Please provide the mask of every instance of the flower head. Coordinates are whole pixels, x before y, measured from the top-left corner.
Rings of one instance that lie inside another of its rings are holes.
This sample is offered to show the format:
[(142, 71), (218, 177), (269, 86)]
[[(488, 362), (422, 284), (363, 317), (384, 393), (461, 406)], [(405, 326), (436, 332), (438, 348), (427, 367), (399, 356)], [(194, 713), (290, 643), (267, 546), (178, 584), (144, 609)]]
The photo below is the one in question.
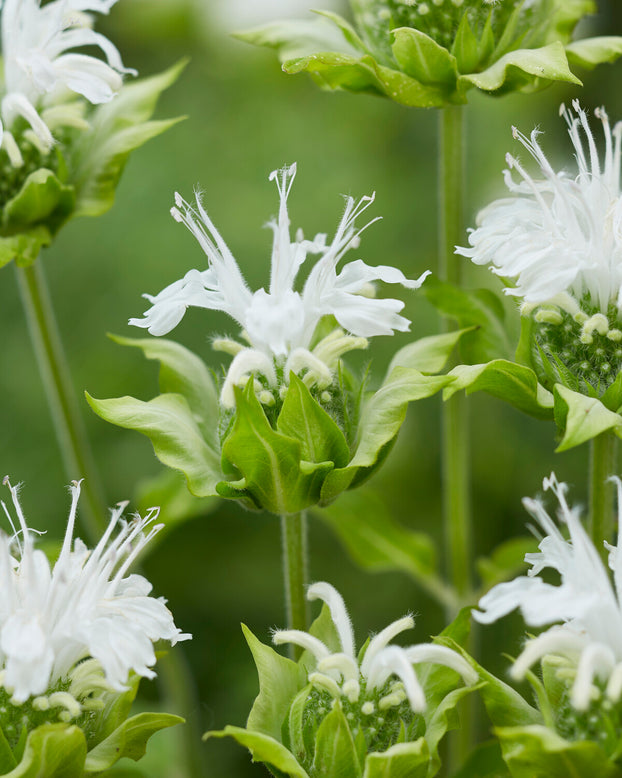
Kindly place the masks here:
[[(216, 346), (235, 354), (220, 396), (223, 404), (230, 407), (234, 404), (233, 385), (244, 385), (251, 373), (261, 373), (270, 390), (277, 387), (279, 374), (287, 381), (290, 371), (306, 373), (305, 382), (323, 389), (332, 382), (334, 366), (345, 351), (365, 347), (367, 337), (408, 330), (410, 322), (399, 314), (405, 303), (395, 299), (375, 299), (364, 294), (375, 279), (416, 289), (421, 285), (428, 272), (416, 280), (409, 280), (396, 268), (388, 266), (372, 267), (359, 260), (348, 263), (338, 273), (337, 266), (347, 251), (358, 246), (359, 236), (372, 221), (359, 228), (355, 222), (374, 200), (374, 195), (361, 198), (358, 202), (348, 196), (343, 216), (331, 242), (322, 233), (307, 241), (300, 231), (291, 240), (287, 201), (296, 173), (295, 164), (269, 175), (276, 183), (280, 200), (279, 215), (268, 224), (273, 232), (270, 285), (253, 292), (249, 289), (235, 259), (204, 209), (197, 193), (195, 208), (176, 194), (172, 215), (192, 232), (208, 258), (208, 270), (193, 270), (155, 296), (144, 295), (153, 304), (142, 319), (130, 318), (130, 324), (146, 328), (154, 335), (165, 335), (180, 322), (188, 306), (224, 311), (239, 324), (248, 343), (246, 347), (231, 341), (218, 341)], [(313, 341), (318, 323), (327, 315), (332, 315), (349, 335), (340, 330), (314, 345)], [(309, 253), (320, 256), (308, 274), (300, 292), (296, 288), (297, 276)]]
[(144, 519), (137, 516), (129, 522), (122, 520), (125, 502), (113, 510), (108, 528), (95, 548), (90, 551), (80, 539), (72, 539), (81, 484), (74, 482), (71, 487), (72, 503), (62, 549), (53, 567), (43, 552), (35, 547), (33, 532), (27, 525), (18, 500), (17, 490), (5, 480), (9, 487), (17, 519), (17, 528), (4, 502), (2, 507), (13, 530), (13, 535), (0, 534), (0, 578), (2, 593), (0, 600), (0, 693), (8, 693), (13, 704), (19, 705), (28, 701), (38, 711), (61, 706), (65, 711), (65, 720), (77, 717), (90, 703), (93, 692), (102, 689), (124, 691), (130, 672), (148, 678), (155, 676), (152, 668), (156, 660), (153, 643), (162, 639), (173, 643), (190, 638), (178, 630), (163, 599), (150, 596), (151, 584), (142, 576), (127, 571), (142, 549), (161, 527), (153, 524), (159, 512), (154, 508)]
[(445, 665), (460, 674), (466, 684), (473, 685), (478, 679), (478, 675), (462, 657), (447, 647), (430, 644), (421, 644), (404, 648), (388, 644), (395, 636), (414, 626), (413, 617), (406, 616), (394, 622), (371, 639), (361, 658), (357, 658), (352, 625), (343, 599), (334, 587), (322, 581), (309, 587), (307, 596), (309, 600), (319, 599), (328, 606), (341, 646), (341, 651), (332, 652), (324, 643), (308, 633), (297, 630), (276, 631), (272, 637), (275, 644), (291, 643), (305, 648), (315, 657), (316, 666), (309, 675), (309, 681), (317, 690), (328, 694), (329, 698), (355, 705), (363, 719), (369, 719), (374, 714), (382, 714), (385, 718), (393, 713), (403, 715), (405, 709), (419, 714), (426, 709), (425, 695), (413, 668), (414, 663), (432, 663)]
[[(93, 104), (109, 101), (122, 88), (121, 74), (133, 72), (123, 66), (119, 52), (111, 42), (91, 29), (90, 11), (107, 13), (117, 0), (53, 0), (44, 4), (39, 0), (3, 0), (1, 22), (4, 86), (0, 110), (0, 146), (6, 150), (13, 166), (23, 165), (23, 153), (14, 135), (19, 119), (29, 128), (24, 135), (42, 154), (50, 151), (54, 141), (52, 132), (55, 126), (84, 124), (80, 106), (72, 102), (71, 93), (80, 95)], [(103, 52), (106, 61), (74, 50), (86, 46), (96, 46)]]
[[(544, 532), (538, 553), (527, 554), (525, 560), (532, 566), (527, 575), (496, 586), (479, 601), (479, 610), (472, 613), (481, 623), (491, 623), (519, 607), (528, 627), (554, 625), (537, 637), (528, 640), (524, 649), (513, 666), (512, 675), (517, 679), (522, 679), (533, 664), (544, 657), (552, 655), (566, 660), (565, 672), (573, 679), (570, 697), (571, 705), (578, 710), (586, 710), (595, 693), (594, 682), (606, 683), (605, 694), (611, 701), (618, 702), (622, 696), (622, 555), (619, 551), (622, 540), (620, 533), (617, 546), (609, 546), (609, 567), (613, 573), (613, 581), (580, 521), (578, 511), (569, 507), (566, 500), (567, 486), (552, 475), (544, 481), (544, 489), (553, 491), (559, 502), (559, 520), (568, 529), (569, 539), (564, 536), (539, 500), (525, 499), (523, 504)], [(546, 583), (538, 574), (547, 567), (558, 572), (562, 576), (559, 584)], [(622, 508), (622, 482), (615, 478), (618, 488), (618, 502)], [(622, 516), (619, 516), (619, 530), (622, 534)]]

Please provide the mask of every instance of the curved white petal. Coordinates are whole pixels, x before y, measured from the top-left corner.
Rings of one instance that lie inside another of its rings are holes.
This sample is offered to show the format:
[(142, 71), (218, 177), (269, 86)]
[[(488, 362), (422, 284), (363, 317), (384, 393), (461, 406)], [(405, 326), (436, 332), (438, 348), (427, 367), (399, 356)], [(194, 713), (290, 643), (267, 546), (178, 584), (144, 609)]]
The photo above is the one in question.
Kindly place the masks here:
[(353, 659), (355, 658), (355, 651), (353, 627), (343, 599), (340, 594), (333, 586), (326, 582), (317, 582), (308, 587), (307, 594), (307, 599), (311, 601), (318, 599), (325, 603), (329, 608), (332, 620), (337, 631), (342, 648), (344, 654)]

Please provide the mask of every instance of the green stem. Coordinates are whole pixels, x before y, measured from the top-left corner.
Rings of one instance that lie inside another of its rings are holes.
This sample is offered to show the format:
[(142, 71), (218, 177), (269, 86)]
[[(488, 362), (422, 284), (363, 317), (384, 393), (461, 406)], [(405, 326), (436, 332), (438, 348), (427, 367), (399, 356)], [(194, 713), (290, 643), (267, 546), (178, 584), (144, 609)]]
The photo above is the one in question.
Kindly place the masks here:
[[(450, 579), (460, 600), (467, 602), (471, 591), (471, 531), (469, 469), (469, 428), (465, 395), (457, 394), (443, 405), (442, 432), (442, 455), (444, 510), (444, 533)], [(457, 286), (461, 285), (464, 260), (454, 254), (454, 247), (463, 240), (464, 164), (464, 109), (460, 107), (449, 107), (440, 111), (439, 201), (439, 261), (438, 272), (441, 280)]]
[(612, 475), (617, 474), (617, 439), (612, 432), (604, 432), (591, 440), (590, 447), (589, 492), (589, 532), (595, 546), (605, 561), (607, 552), (603, 544), (604, 539), (612, 543), (615, 524), (614, 511), (614, 485), (606, 480)]
[[(309, 625), (308, 620), (308, 612), (306, 596), (307, 574), (307, 528), (306, 515), (304, 511), (296, 514), (281, 516), (281, 525), (283, 549), (283, 562), (287, 620), (288, 629), (307, 630)], [(295, 659), (301, 653), (297, 647), (293, 647)]]
[(83, 478), (81, 518), (90, 541), (97, 541), (107, 523), (106, 503), (90, 448), (73, 384), (71, 378), (42, 265), (39, 260), (27, 267), (16, 267), (17, 280), (30, 334), (46, 396), (50, 409), (66, 475), (71, 480)]

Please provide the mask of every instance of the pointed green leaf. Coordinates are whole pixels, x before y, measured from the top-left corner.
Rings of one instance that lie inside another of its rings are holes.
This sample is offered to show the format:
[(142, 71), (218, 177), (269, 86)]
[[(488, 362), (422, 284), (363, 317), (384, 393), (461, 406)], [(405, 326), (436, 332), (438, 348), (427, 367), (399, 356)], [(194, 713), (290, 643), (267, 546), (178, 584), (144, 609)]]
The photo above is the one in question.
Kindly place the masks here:
[(569, 63), (573, 65), (578, 65), (587, 69), (591, 69), (604, 62), (613, 63), (622, 55), (622, 37), (616, 36), (600, 36), (602, 37), (588, 38), (575, 41), (566, 46), (566, 51)]
[(518, 409), (537, 418), (548, 419), (553, 417), (554, 396), (539, 384), (535, 374), (530, 368), (505, 360), (494, 360), (486, 364), (474, 365), (460, 365), (452, 369), (448, 375), (455, 380), (443, 391), (443, 399), (448, 399), (459, 390), (465, 389), (467, 394), (477, 391), (484, 391), (511, 404)]
[(610, 762), (602, 749), (596, 742), (588, 741), (569, 742), (560, 737), (555, 731), (543, 726), (534, 725), (522, 727), (496, 728), (495, 733), (500, 742), (504, 758), (513, 778), (595, 778), (621, 778), (622, 770)]
[(450, 92), (454, 90), (457, 76), (456, 61), (455, 57), (426, 34), (416, 29), (409, 27), (392, 29), (394, 39), (392, 50), (398, 64), (405, 73), (423, 84), (445, 84)]
[(17, 764), (15, 757), (8, 741), (7, 740), (1, 727), (0, 728), (0, 775), (3, 775), (11, 771)]
[(337, 705), (322, 721), (317, 731), (313, 766), (313, 770), (316, 775), (334, 778), (360, 778), (361, 770), (352, 734), (342, 709)]
[(564, 432), (562, 440), (556, 450), (557, 452), (564, 451), (587, 441), (606, 431), (611, 430), (618, 434), (622, 433), (622, 417), (606, 408), (599, 399), (587, 397), (571, 390), (558, 383), (554, 388), (555, 402), (555, 419), (559, 427)]
[(409, 402), (430, 397), (451, 383), (453, 378), (446, 376), (425, 376), (417, 370), (397, 366), (393, 369), (378, 391), (374, 393), (364, 401), (359, 425), (357, 446), (353, 457), (347, 467), (336, 469), (328, 474), (322, 488), (322, 502), (326, 505), (349, 486), (358, 484), (370, 475), (386, 454), (389, 447), (394, 441), (404, 420)]
[(281, 743), (273, 738), (260, 732), (250, 731), (239, 727), (227, 726), (224, 730), (206, 732), (204, 739), (213, 738), (233, 737), (241, 745), (247, 748), (251, 753), (254, 762), (260, 762), (276, 769), (289, 778), (309, 778), (307, 773), (298, 762), (290, 751)]
[(467, 327), (467, 328), (446, 333), (422, 338), (403, 347), (394, 356), (387, 371), (387, 375), (397, 366), (413, 368), (424, 374), (435, 374), (440, 372), (446, 365), (455, 347), (464, 335), (473, 331), (476, 327)]
[(437, 279), (429, 279), (423, 287), (427, 298), (441, 313), (458, 322), (459, 327), (472, 328), (472, 332), (464, 336), (460, 342), (460, 350), (463, 362), (474, 363), (487, 362), (496, 358), (509, 356), (511, 352), (505, 320), (505, 309), (496, 295), (486, 289), (464, 290)]
[(486, 91), (506, 91), (533, 84), (534, 78), (546, 81), (561, 81), (581, 85), (581, 82), (569, 69), (564, 46), (559, 40), (546, 46), (535, 49), (521, 49), (509, 52), (484, 71), (460, 76), (458, 86), (465, 90), (473, 86)]
[(220, 410), (218, 395), (213, 377), (206, 364), (194, 353), (176, 342), (162, 338), (135, 339), (109, 335), (115, 343), (141, 349), (147, 359), (160, 361), (159, 387), (162, 393), (180, 394), (184, 396), (196, 422), (205, 439), (213, 448), (218, 449), (218, 438), (217, 433)]
[(233, 430), (223, 444), (223, 465), (229, 472), (232, 468), (244, 478), (245, 487), (258, 505), (264, 509), (279, 515), (295, 513), (317, 503), (320, 497), (320, 490), (326, 474), (334, 467), (332, 462), (316, 464), (301, 460), (301, 442), (273, 430), (268, 421), (261, 405), (255, 394), (252, 377), (244, 390), (236, 389), (236, 415)]
[(131, 674), (126, 684), (128, 687), (126, 691), (120, 694), (115, 692), (103, 696), (104, 708), (95, 714), (96, 734), (89, 741), (89, 747), (96, 745), (113, 733), (128, 717), (139, 687), (141, 676), (135, 674)]
[(51, 170), (40, 168), (29, 175), (18, 193), (4, 205), (2, 216), (2, 228), (6, 231), (15, 231), (42, 222), (54, 233), (72, 213), (75, 202), (74, 187), (63, 184)]
[(315, 463), (332, 461), (336, 467), (344, 467), (350, 459), (349, 449), (344, 435), (332, 418), (311, 395), (304, 382), (291, 372), (289, 387), (276, 425), (278, 431), (300, 442), (302, 459)]
[(429, 754), (427, 744), (424, 738), (420, 738), (414, 742), (400, 743), (391, 747), (383, 753), (372, 753), (367, 756), (363, 778), (426, 778), (428, 772)]
[(51, 244), (52, 236), (48, 228), (41, 224), (26, 230), (21, 230), (18, 234), (7, 236), (0, 236), (0, 268), (14, 260), (20, 266), (27, 266), (33, 263), (38, 257), (42, 248)]
[(460, 73), (470, 73), (476, 70), (481, 58), (477, 39), (471, 27), (469, 20), (469, 15), (466, 11), (462, 17), (453, 44), (452, 51)]
[(15, 768), (6, 774), (5, 778), (82, 778), (87, 750), (86, 742), (83, 731), (77, 727), (63, 724), (45, 724), (34, 729), (28, 736), (24, 753), (22, 759)]
[[(343, 650), (340, 639), (328, 606), (324, 603), (317, 618), (313, 621), (309, 629), (309, 633), (323, 642), (332, 653), (337, 653)], [(316, 661), (314, 657), (310, 663), (306, 663), (305, 659), (307, 655), (310, 660), (312, 655), (308, 655), (305, 650), (298, 663), (303, 666), (315, 666)]]
[(311, 734), (306, 726), (304, 713), (312, 687), (311, 684), (307, 684), (296, 696), (291, 704), (288, 715), (287, 738), (286, 744), (292, 753), (300, 763), (304, 763), (309, 752), (313, 753), (314, 744), (313, 739), (308, 737)]
[[(439, 753), (439, 748), (441, 740), (448, 731), (456, 729), (460, 726), (460, 720), (456, 708), (463, 699), (477, 689), (482, 689), (483, 683), (472, 686), (462, 686), (454, 689), (445, 696), (437, 706), (429, 706), (424, 713), (426, 723), (425, 738), (430, 751), (430, 776), (435, 775), (441, 765), (441, 759)], [(442, 668), (445, 674), (456, 677), (456, 674), (446, 668)]]
[(533, 537), (517, 537), (505, 541), (498, 546), (489, 557), (481, 557), (475, 562), (481, 579), (486, 591), (498, 583), (509, 580), (525, 569), (525, 554), (537, 551), (538, 540)]
[(86, 773), (95, 773), (108, 769), (123, 757), (137, 761), (143, 757), (146, 751), (147, 743), (151, 736), (162, 729), (185, 722), (181, 717), (165, 713), (145, 713), (138, 714), (127, 719), (114, 730), (111, 734), (88, 753), (86, 760)]
[(163, 464), (183, 472), (186, 476), (189, 490), (198, 497), (217, 495), (216, 485), (222, 477), (219, 454), (206, 442), (184, 397), (177, 394), (164, 394), (146, 402), (127, 396), (119, 398), (97, 400), (86, 393), (87, 400), (95, 412), (104, 419), (119, 426), (141, 432), (151, 440), (156, 455)]
[(175, 124), (180, 120), (149, 121), (161, 93), (177, 80), (186, 63), (182, 61), (160, 74), (125, 84), (115, 99), (96, 108), (89, 118), (90, 129), (81, 135), (71, 162), (75, 172), (72, 177), (76, 187), (76, 215), (98, 216), (112, 206), (116, 187), (130, 152)]
[(259, 678), (259, 692), (248, 718), (247, 728), (270, 736), (280, 741), (283, 724), (287, 717), (290, 706), (294, 698), (306, 683), (306, 674), (295, 662), (279, 654), (271, 647), (260, 642), (246, 626), (241, 626), (254, 659)]

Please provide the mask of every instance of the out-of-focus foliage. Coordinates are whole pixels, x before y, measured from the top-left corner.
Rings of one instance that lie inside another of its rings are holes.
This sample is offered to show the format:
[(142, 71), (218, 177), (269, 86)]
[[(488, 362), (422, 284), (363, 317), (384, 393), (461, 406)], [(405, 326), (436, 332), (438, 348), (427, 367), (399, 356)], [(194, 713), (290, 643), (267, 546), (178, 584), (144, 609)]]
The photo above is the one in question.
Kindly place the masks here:
[[(268, 230), (259, 246), (257, 228), (274, 209), (273, 194), (264, 179), (276, 166), (296, 160), (312, 173), (301, 181), (292, 218), (313, 234), (335, 220), (333, 191), (356, 195), (374, 190), (383, 222), (366, 235), (364, 257), (370, 264), (393, 263), (411, 277), (434, 265), (436, 205), (436, 113), (409, 109), (373, 97), (322, 93), (308, 80), (285, 78), (271, 55), (228, 38), (224, 29), (216, 27), (214, 7), (228, 0), (120, 0), (101, 27), (118, 44), (126, 64), (145, 76), (161, 71), (186, 55), (192, 59), (176, 85), (164, 94), (155, 118), (186, 115), (190, 118), (134, 154), (126, 167), (112, 211), (99, 218), (72, 221), (44, 257), (77, 389), (105, 397), (126, 393), (148, 400), (157, 390), (157, 366), (138, 361), (132, 349), (120, 349), (105, 337), (105, 331), (134, 335), (123, 323), (145, 309), (140, 293), (165, 286), (191, 265), (202, 267), (203, 256), (168, 215), (175, 190), (187, 192), (203, 181), (205, 203), (236, 254), (259, 257), (247, 280), (255, 288), (267, 283), (260, 266), (272, 239)], [(172, 530), (145, 564), (156, 593), (165, 592), (178, 623), (195, 638), (183, 648), (197, 683), (197, 702), (189, 711), (177, 711), (204, 731), (244, 722), (257, 691), (256, 674), (239, 627), (241, 620), (266, 643), (270, 626), (284, 622), (278, 522), (225, 502)], [(481, 393), (469, 398), (473, 435), (475, 553), (484, 557), (503, 540), (523, 533), (522, 496), (535, 494), (554, 461), (558, 476), (583, 488), (587, 453), (581, 448), (554, 456), (553, 422), (534, 420)], [(0, 300), (2, 368), (0, 372), (0, 472), (40, 487), (23, 493), (26, 516), (64, 515), (49, 504), (64, 476), (26, 332), (12, 267), (0, 270)], [(605, 103), (612, 119), (622, 118), (622, 66), (604, 66), (586, 77), (583, 89), (559, 84), (535, 96), (514, 96), (496, 100), (474, 95), (468, 108), (467, 223), (472, 224), (477, 209), (497, 194), (506, 151), (517, 151), (510, 125), (542, 126), (552, 143), (562, 136), (556, 108), (576, 96), (590, 109)], [(439, 398), (432, 398), (412, 407), (394, 450), (369, 487), (381, 493), (393, 518), (411, 530), (440, 538)], [(331, 581), (350, 603), (354, 623), (366, 630), (416, 606), (418, 634), (426, 638), (444, 628), (444, 611), (403, 573), (364, 572), (354, 564), (322, 522), (311, 521), (312, 579)], [(98, 420), (84, 404), (84, 412), (110, 503), (130, 497), (138, 508), (139, 481), (164, 472), (146, 439)], [(265, 776), (262, 765), (251, 765), (245, 752), (230, 742), (205, 744), (211, 776)], [(183, 778), (177, 766), (178, 731), (156, 734), (139, 769), (151, 778)], [(503, 673), (508, 664), (498, 653), (521, 642), (510, 621), (488, 628), (480, 659), (489, 670)], [(175, 337), (218, 369), (209, 344), (203, 311), (190, 311)], [(438, 322), (433, 307), (418, 294), (406, 302), (414, 337), (435, 334)], [(603, 0), (588, 35), (622, 33), (622, 10), (616, 0)], [(499, 281), (480, 268), (466, 267), (468, 286), (500, 290)], [(390, 362), (385, 343), (378, 337), (371, 352), (377, 366)], [(209, 331), (233, 334), (225, 317), (215, 314)], [(510, 300), (503, 298), (508, 326), (518, 328), (518, 320)], [(392, 352), (412, 339), (405, 333), (389, 340)], [(51, 522), (39, 528), (58, 538), (62, 529)], [(156, 685), (142, 684), (141, 694), (155, 698)], [(364, 371), (364, 355), (354, 369)]]

